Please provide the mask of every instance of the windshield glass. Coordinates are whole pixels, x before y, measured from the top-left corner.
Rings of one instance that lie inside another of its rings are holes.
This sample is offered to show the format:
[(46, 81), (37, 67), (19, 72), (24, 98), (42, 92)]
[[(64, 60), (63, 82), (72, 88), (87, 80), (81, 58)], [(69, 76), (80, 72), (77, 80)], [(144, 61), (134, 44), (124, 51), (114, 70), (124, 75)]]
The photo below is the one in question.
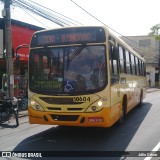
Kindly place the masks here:
[(88, 46), (82, 45), (80, 46), (76, 46), (56, 48), (38, 49), (31, 50), (30, 56), (29, 71), (29, 79), (30, 81), (29, 86), (31, 91), (38, 93), (44, 93), (44, 92), (52, 94), (64, 94), (69, 93), (67, 94), (78, 93), (91, 92), (99, 90), (105, 87), (107, 83), (107, 77), (105, 50), (105, 46), (99, 45), (101, 46)]

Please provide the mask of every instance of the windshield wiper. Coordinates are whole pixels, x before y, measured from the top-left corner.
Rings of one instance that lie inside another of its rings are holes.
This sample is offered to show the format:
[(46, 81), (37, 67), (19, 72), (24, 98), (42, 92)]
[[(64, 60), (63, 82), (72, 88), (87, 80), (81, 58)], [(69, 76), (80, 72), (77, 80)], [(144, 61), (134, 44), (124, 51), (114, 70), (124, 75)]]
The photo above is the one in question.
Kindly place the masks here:
[(69, 56), (69, 52), (68, 54), (67, 67), (67, 71), (69, 66), (69, 65), (81, 52), (85, 47), (87, 45), (83, 45), (79, 47), (71, 54), (70, 58)]

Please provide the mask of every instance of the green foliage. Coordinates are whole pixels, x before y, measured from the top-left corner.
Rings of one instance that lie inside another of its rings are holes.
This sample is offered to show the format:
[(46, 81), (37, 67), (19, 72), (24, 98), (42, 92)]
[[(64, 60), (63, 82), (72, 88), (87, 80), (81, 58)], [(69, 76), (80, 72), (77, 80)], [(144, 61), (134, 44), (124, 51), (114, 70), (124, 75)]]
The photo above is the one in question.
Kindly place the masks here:
[(160, 40), (160, 24), (158, 24), (153, 26), (152, 25), (151, 32), (150, 31), (149, 35), (154, 37), (156, 40)]

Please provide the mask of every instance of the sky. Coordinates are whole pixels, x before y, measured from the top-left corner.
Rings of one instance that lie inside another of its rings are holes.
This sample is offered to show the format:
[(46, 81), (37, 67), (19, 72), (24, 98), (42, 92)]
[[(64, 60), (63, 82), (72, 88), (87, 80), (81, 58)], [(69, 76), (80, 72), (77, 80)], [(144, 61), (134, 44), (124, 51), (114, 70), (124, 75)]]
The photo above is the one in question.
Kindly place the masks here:
[[(124, 36), (135, 36), (146, 35), (150, 32), (150, 28), (155, 25), (160, 23), (160, 15), (159, 10), (160, 4), (160, 0), (31, 0), (64, 15), (77, 21), (85, 25), (103, 25), (81, 9), (74, 3), (76, 3), (87, 11), (106, 25), (110, 27), (110, 28)], [(52, 22), (49, 22), (29, 12), (23, 10), (15, 6), (11, 6), (11, 15), (12, 19), (14, 19), (35, 25), (46, 28), (56, 28), (61, 27), (56, 25)], [(0, 13), (3, 8), (3, 4), (1, 1), (0, 6)]]

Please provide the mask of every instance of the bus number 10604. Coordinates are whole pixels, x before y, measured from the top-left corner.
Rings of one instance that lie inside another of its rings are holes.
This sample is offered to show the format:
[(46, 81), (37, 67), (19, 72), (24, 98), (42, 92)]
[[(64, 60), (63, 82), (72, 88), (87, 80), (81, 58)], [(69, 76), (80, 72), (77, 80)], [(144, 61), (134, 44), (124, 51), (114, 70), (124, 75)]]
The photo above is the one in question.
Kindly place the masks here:
[(90, 97), (74, 97), (73, 100), (73, 102), (90, 102)]

